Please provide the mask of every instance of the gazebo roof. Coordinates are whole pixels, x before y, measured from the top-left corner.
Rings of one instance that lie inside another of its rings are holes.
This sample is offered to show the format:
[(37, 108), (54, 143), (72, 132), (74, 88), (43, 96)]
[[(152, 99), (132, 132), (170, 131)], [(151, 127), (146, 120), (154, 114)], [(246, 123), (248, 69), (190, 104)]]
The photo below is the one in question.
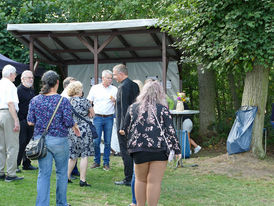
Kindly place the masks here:
[[(135, 20), (128, 20), (80, 23), (56, 23), (8, 24), (6, 29), (24, 44), (31, 49), (32, 45), (34, 52), (39, 56), (39, 60), (47, 63), (59, 65), (86, 64), (94, 63), (94, 54), (98, 54), (98, 63), (105, 63), (137, 62), (154, 61), (162, 61), (163, 33), (156, 27), (157, 19), (139, 19)], [(169, 60), (179, 60), (181, 52), (170, 46), (173, 42), (172, 37), (168, 36), (163, 40), (166, 41), (166, 58)]]

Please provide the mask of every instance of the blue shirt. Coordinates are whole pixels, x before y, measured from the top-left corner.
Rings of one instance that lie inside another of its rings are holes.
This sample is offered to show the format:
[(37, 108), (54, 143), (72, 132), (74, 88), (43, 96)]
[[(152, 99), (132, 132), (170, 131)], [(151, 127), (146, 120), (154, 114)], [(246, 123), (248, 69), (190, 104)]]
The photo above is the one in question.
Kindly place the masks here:
[[(40, 135), (44, 132), (51, 117), (61, 97), (59, 94), (47, 96), (41, 94), (34, 97), (29, 104), (29, 108), (28, 112), (27, 121), (35, 124), (34, 129), (34, 136)], [(73, 127), (74, 123), (70, 101), (64, 97), (58, 109), (48, 130), (48, 135), (52, 136), (61, 137), (67, 137), (69, 128)]]

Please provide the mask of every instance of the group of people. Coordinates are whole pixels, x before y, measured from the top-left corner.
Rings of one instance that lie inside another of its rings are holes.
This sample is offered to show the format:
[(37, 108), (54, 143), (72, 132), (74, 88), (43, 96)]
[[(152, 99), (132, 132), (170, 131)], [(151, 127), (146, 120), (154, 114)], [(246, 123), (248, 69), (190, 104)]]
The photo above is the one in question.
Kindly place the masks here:
[[(113, 71), (107, 70), (102, 71), (102, 83), (92, 86), (87, 98), (83, 97), (83, 84), (71, 77), (67, 82), (67, 86), (61, 96), (57, 93), (59, 85), (59, 75), (54, 71), (47, 71), (41, 78), (42, 85), (40, 94), (35, 97), (32, 90), (23, 91), (29, 102), (20, 102), (17, 92), (26, 88), (15, 87), (13, 83), (16, 76), (16, 69), (12, 66), (7, 66), (2, 70), (3, 77), (0, 82), (0, 178), (8, 181), (19, 180), (23, 178), (15, 175), (18, 164), (16, 157), (9, 154), (18, 154), (19, 144), (23, 153), (29, 139), (18, 141), (19, 131), (27, 130), (22, 127), (32, 127), (34, 140), (41, 137), (59, 101), (61, 102), (46, 135), (46, 144), (48, 151), (46, 156), (38, 160), (39, 170), (37, 182), (37, 192), (36, 205), (49, 205), (50, 193), (50, 181), (53, 160), (55, 161), (56, 173), (56, 205), (68, 205), (66, 196), (68, 183), (72, 182), (71, 175), (79, 157), (80, 159), (80, 177), (79, 186), (84, 187), (90, 186), (85, 179), (88, 166), (88, 157), (94, 155), (94, 162), (90, 168), (101, 168), (101, 155), (100, 146), (102, 135), (104, 140), (103, 170), (110, 171), (110, 165), (111, 137), (115, 114), (118, 139), (124, 167), (124, 179), (114, 183), (118, 185), (133, 186), (132, 191), (134, 196), (132, 205), (137, 204), (141, 206), (147, 203), (151, 206), (157, 205), (160, 196), (161, 184), (168, 158), (168, 149), (172, 148), (176, 155), (180, 155), (180, 147), (173, 124), (172, 118), (167, 106), (166, 95), (162, 86), (158, 81), (152, 80), (147, 81), (142, 88), (128, 77), (128, 72), (124, 63), (114, 66)], [(24, 81), (28, 82), (24, 87), (31, 88), (33, 81), (32, 73), (28, 71), (24, 77)], [(23, 163), (23, 168), (36, 169), (26, 159)], [(119, 84), (118, 88), (111, 85), (113, 77)], [(25, 115), (21, 123), (20, 112)], [(7, 162), (7, 175), (3, 171)], [(18, 104), (24, 105), (22, 110), (18, 108)], [(96, 130), (96, 136), (92, 131), (93, 126)], [(22, 159), (21, 154), (18, 163)]]
[[(29, 126), (27, 123), (28, 106), (31, 99), (35, 96), (34, 91), (32, 88), (33, 82), (33, 75), (31, 71), (24, 71), (21, 76), (21, 83), (17, 89), (13, 83), (17, 75), (14, 67), (10, 65), (6, 65), (2, 71), (2, 78), (0, 81), (0, 151), (0, 179), (9, 182), (23, 179), (23, 177), (19, 177), (15, 174), (22, 171), (19, 168), (22, 162), (23, 170), (36, 170), (37, 168), (31, 165), (31, 161), (25, 156), (25, 148), (31, 138), (33, 134), (33, 127)], [(6, 165), (7, 176), (4, 171)]]

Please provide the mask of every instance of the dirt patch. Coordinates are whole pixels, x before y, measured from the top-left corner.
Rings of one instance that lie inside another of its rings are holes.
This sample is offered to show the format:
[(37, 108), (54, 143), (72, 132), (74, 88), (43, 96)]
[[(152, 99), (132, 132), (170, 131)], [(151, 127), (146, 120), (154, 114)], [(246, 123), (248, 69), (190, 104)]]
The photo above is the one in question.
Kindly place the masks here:
[(198, 167), (193, 168), (193, 172), (203, 173), (204, 174), (210, 174), (210, 173), (226, 175), (230, 177), (238, 178), (267, 179), (274, 179), (274, 156), (269, 156), (263, 160), (258, 159), (249, 152), (231, 155), (226, 154), (217, 152), (215, 156), (212, 156), (210, 151), (204, 151), (200, 153), (195, 157), (191, 158), (184, 161), (185, 165), (194, 164), (198, 164)]

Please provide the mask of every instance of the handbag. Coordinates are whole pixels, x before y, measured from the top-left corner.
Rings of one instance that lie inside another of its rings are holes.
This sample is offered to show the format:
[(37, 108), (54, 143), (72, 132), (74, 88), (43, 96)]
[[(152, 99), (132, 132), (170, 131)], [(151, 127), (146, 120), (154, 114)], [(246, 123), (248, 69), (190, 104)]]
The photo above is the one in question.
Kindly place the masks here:
[(91, 130), (92, 134), (92, 138), (94, 139), (98, 138), (98, 135), (95, 127), (91, 121), (89, 120), (88, 120), (81, 115), (72, 107), (72, 110), (76, 116), (82, 120), (83, 120), (88, 123), (89, 126)]
[(31, 160), (36, 160), (45, 157), (47, 154), (47, 148), (45, 142), (45, 138), (47, 134), (48, 130), (49, 127), (58, 109), (63, 98), (64, 97), (61, 97), (55, 109), (47, 126), (45, 131), (42, 134), (40, 138), (34, 140), (34, 138), (31, 139), (31, 140), (26, 147), (25, 151), (26, 153), (27, 158)]
[(169, 154), (168, 158), (168, 162), (172, 162), (175, 158), (175, 152), (169, 145), (167, 141), (167, 139), (158, 120), (158, 119), (153, 110), (152, 108), (152, 112), (155, 118), (160, 129), (162, 134), (163, 134), (165, 141), (166, 144), (168, 149), (168, 154)]

